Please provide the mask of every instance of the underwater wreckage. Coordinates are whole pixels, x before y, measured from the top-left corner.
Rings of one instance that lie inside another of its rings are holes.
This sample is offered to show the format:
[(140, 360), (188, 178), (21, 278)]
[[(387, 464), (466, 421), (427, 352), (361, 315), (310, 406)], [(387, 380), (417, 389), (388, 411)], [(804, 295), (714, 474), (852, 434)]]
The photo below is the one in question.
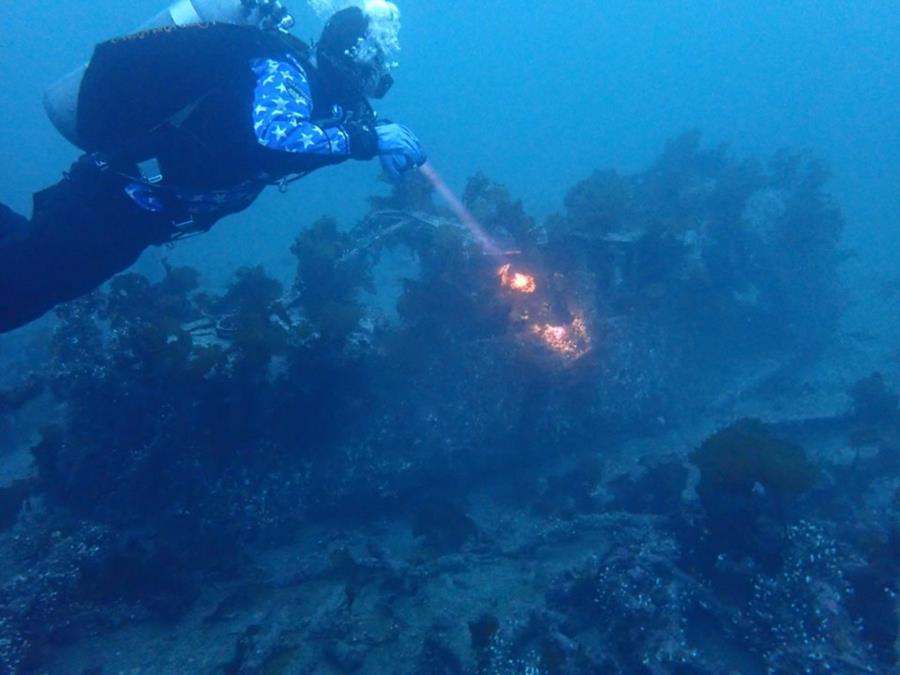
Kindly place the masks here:
[[(241, 269), (225, 294), (204, 290), (197, 270), (168, 266), (157, 281), (133, 273), (60, 310), (48, 367), (27, 384), (28, 397), (0, 396), (9, 406), (62, 406), (32, 450), (37, 472), (0, 490), (0, 547), (6, 572), (0, 585), (0, 660), (9, 672), (42, 672), (76, 664), (88, 673), (140, 668), (153, 672), (576, 673), (889, 672), (897, 665), (898, 483), (900, 415), (892, 377), (864, 372), (855, 388), (807, 414), (782, 407), (803, 394), (839, 332), (842, 216), (824, 191), (826, 173), (807, 155), (780, 154), (767, 165), (740, 161), (691, 134), (672, 141), (655, 164), (635, 177), (597, 171), (567, 192), (564, 211), (539, 223), (501, 186), (478, 174), (469, 181), (461, 202), (497, 246), (488, 254), (420, 176), (373, 200), (369, 214), (348, 231), (326, 217), (301, 230), (292, 247), (298, 270), (288, 287), (259, 268)], [(403, 269), (398, 285), (383, 281)]]

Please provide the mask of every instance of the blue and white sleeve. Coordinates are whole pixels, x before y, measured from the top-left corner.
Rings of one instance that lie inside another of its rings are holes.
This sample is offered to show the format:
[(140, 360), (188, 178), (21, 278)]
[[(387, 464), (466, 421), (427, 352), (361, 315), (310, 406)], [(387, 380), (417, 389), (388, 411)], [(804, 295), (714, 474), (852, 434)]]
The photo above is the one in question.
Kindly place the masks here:
[(324, 156), (351, 157), (351, 134), (342, 126), (324, 128), (311, 122), (312, 110), (312, 97), (307, 75), (297, 63), (286, 58), (282, 59), (256, 59), (251, 63), (256, 79), (253, 107), (253, 128), (259, 144), (273, 150), (290, 153)]

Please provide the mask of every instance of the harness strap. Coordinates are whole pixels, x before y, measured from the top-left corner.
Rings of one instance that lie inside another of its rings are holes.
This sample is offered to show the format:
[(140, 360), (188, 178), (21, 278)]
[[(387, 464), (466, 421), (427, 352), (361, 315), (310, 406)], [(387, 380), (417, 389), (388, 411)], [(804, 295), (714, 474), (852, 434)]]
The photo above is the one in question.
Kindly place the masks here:
[[(80, 158), (77, 162), (85, 164), (102, 173), (110, 172), (131, 183), (153, 188), (162, 177), (159, 172), (158, 162), (154, 159), (145, 162), (138, 166), (141, 177), (133, 176), (126, 172), (114, 169), (111, 163), (100, 153), (91, 153)], [(185, 212), (178, 213), (178, 209), (173, 209), (171, 205), (161, 204), (163, 208), (159, 210), (142, 207), (163, 217), (168, 216), (169, 225), (171, 229), (170, 242), (207, 231), (212, 226), (197, 221), (193, 214)], [(122, 188), (131, 200), (135, 197), (128, 193), (127, 185)], [(152, 175), (154, 171), (154, 166), (156, 175)], [(135, 202), (140, 208), (140, 203)]]

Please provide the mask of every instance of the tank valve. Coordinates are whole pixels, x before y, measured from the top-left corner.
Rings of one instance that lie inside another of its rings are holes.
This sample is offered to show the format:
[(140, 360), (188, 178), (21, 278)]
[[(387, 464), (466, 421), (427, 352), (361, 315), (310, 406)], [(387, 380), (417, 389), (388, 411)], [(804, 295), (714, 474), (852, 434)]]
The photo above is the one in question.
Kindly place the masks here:
[(279, 0), (241, 0), (244, 10), (245, 16), (249, 17), (255, 14), (256, 20), (253, 22), (263, 29), (276, 29), (283, 32), (289, 32), (295, 24), (295, 20), (285, 5)]

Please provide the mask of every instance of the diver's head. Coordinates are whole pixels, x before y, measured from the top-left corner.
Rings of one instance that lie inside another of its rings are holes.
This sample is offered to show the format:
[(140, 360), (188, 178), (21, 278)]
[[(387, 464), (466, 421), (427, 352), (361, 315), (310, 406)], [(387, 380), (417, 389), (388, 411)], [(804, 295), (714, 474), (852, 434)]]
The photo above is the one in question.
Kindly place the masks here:
[(382, 98), (394, 83), (390, 72), (396, 65), (394, 58), (398, 50), (399, 10), (394, 4), (385, 0), (367, 0), (363, 9), (353, 6), (335, 13), (326, 24), (316, 48), (318, 66), (325, 77), (333, 82), (349, 97)]

